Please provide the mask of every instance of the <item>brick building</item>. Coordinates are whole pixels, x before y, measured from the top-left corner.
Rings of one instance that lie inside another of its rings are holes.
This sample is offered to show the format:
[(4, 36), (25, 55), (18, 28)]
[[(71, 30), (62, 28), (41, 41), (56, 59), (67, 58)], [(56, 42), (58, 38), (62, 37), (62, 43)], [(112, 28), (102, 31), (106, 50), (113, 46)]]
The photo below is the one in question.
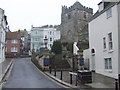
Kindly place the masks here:
[(20, 33), (18, 32), (7, 32), (6, 35), (6, 55), (12, 55), (17, 56), (15, 55), (20, 55), (21, 52), (22, 42), (20, 38)]

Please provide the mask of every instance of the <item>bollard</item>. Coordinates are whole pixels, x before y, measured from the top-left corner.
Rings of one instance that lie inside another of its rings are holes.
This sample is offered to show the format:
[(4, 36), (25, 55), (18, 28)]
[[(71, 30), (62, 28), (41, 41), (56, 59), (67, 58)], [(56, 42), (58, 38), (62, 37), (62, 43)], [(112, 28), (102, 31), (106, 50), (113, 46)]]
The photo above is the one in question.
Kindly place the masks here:
[(118, 74), (118, 78), (119, 82), (118, 81), (119, 86), (119, 90), (120, 90), (120, 74)]
[(51, 65), (50, 67), (50, 75), (51, 73)]
[(56, 76), (56, 67), (55, 65), (54, 72), (54, 76)]
[(70, 84), (72, 84), (72, 74), (70, 74)]
[(61, 75), (60, 80), (62, 80), (62, 69), (61, 71)]
[(118, 90), (118, 83), (116, 78), (115, 81), (115, 90)]
[(76, 82), (75, 86), (77, 86), (77, 74), (76, 77)]

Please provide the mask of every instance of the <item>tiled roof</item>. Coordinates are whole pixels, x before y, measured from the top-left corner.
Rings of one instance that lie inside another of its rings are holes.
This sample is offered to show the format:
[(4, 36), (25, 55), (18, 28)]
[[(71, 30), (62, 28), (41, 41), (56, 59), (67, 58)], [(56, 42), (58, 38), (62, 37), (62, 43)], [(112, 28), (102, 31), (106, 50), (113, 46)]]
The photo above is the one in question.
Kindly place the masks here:
[(7, 32), (6, 34), (6, 38), (7, 40), (12, 39), (20, 39), (20, 34), (17, 32)]

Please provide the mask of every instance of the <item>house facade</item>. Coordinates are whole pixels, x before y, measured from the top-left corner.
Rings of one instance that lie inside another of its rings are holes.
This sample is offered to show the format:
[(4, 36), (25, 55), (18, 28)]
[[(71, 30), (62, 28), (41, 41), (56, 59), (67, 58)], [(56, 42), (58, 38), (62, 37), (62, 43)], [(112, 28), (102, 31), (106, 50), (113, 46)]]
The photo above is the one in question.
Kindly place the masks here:
[(29, 39), (29, 35), (26, 29), (22, 30), (20, 30), (16, 31), (20, 34), (20, 38), (22, 42), (21, 53), (21, 54), (25, 55), (23, 54), (28, 54), (30, 49), (30, 45), (29, 42), (30, 44)]
[(41, 49), (39, 48), (44, 48), (45, 46), (45, 41), (47, 44), (47, 48), (50, 49), (51, 49), (52, 46), (54, 41), (60, 39), (60, 31), (58, 31), (54, 28), (44, 27), (33, 27), (32, 25), (31, 32), (31, 52), (33, 48), (34, 49), (36, 50), (34, 51), (39, 50)]
[(94, 70), (97, 73), (114, 78), (118, 78), (118, 74), (120, 73), (120, 2), (115, 3), (113, 2), (101, 2), (97, 5), (99, 6), (99, 10), (97, 12), (91, 19), (89, 23), (89, 51), (87, 52), (91, 53), (89, 55), (90, 70)]
[(21, 42), (20, 33), (18, 32), (7, 32), (6, 35), (6, 55), (9, 55), (16, 56), (21, 54), (22, 40)]
[(0, 8), (0, 63), (2, 63), (5, 59), (5, 40), (7, 28), (7, 23), (8, 25), (7, 21), (7, 18), (4, 13), (4, 10)]

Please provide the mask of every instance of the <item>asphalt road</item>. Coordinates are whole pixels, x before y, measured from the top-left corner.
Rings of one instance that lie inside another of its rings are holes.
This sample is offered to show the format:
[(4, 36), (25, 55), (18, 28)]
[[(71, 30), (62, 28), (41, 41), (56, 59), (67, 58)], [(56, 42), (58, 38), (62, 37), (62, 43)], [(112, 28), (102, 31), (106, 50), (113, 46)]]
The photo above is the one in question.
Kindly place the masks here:
[(11, 73), (7, 81), (4, 85), (3, 88), (63, 88), (63, 86), (50, 79), (37, 69), (30, 60), (30, 58), (18, 58), (20, 59), (16, 59), (13, 66)]

